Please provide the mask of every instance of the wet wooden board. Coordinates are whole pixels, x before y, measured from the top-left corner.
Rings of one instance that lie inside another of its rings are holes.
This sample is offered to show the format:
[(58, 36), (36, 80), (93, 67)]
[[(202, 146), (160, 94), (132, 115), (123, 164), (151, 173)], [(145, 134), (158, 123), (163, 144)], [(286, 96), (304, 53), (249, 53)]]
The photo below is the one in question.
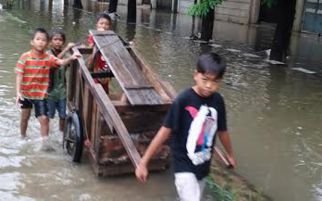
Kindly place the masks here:
[(129, 103), (132, 105), (158, 105), (163, 103), (162, 99), (155, 89), (149, 82), (142, 72), (139, 66), (135, 61), (121, 41), (117, 35), (112, 31), (100, 32), (93, 30), (89, 31), (93, 36), (96, 45), (103, 56), (114, 75), (115, 76), (128, 99)]

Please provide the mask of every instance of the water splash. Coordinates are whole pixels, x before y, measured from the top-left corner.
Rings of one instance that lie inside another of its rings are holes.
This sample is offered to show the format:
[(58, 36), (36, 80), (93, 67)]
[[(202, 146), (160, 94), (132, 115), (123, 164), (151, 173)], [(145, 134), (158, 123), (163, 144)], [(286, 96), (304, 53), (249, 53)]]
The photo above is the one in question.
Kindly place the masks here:
[(313, 185), (313, 190), (312, 190), (316, 201), (321, 201), (322, 199), (322, 183), (315, 185)]
[(230, 52), (237, 53), (241, 52), (241, 50), (239, 50), (231, 48), (227, 48), (226, 50)]
[(303, 68), (299, 67), (297, 68), (292, 68), (292, 70), (293, 70), (301, 72), (308, 74), (317, 74), (315, 73), (317, 72), (313, 71)]

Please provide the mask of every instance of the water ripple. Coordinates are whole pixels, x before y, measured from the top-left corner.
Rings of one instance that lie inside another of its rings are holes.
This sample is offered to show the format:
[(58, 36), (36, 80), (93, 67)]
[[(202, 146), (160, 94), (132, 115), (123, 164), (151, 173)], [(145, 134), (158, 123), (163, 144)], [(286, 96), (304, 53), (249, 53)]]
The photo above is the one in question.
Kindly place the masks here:
[(21, 167), (21, 162), (27, 157), (23, 156), (14, 156), (4, 157), (0, 156), (0, 168), (11, 167), (17, 167), (15, 168)]
[(21, 177), (21, 174), (17, 172), (12, 172), (14, 173), (6, 173), (0, 174), (0, 184), (1, 182), (0, 190), (11, 191), (18, 191), (20, 187), (24, 188), (24, 183), (23, 185), (20, 181)]
[(29, 197), (23, 196), (19, 196), (13, 195), (16, 193), (6, 192), (0, 191), (0, 200), (3, 201), (7, 200), (8, 201), (34, 201), (36, 200)]

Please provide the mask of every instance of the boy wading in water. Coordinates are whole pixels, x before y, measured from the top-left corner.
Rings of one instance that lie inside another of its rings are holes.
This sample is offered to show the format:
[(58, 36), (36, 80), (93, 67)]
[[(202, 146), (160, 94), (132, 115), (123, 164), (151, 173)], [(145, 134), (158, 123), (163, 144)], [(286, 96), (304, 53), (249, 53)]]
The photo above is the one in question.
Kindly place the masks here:
[[(48, 97), (47, 101), (48, 115), (49, 118), (53, 119), (55, 115), (55, 111), (57, 110), (59, 117), (59, 130), (63, 132), (66, 115), (66, 71), (67, 66), (60, 66), (60, 68), (51, 68), (50, 71), (50, 77), (49, 75), (50, 80), (48, 90)], [(66, 48), (63, 48), (66, 40), (66, 36), (62, 31), (58, 30), (53, 30), (50, 36), (50, 45), (51, 49), (47, 53), (56, 57), (60, 59), (68, 58), (69, 56), (68, 51), (76, 45), (73, 43), (69, 43)]]
[(41, 136), (44, 142), (48, 136), (48, 130), (47, 105), (46, 106), (47, 91), (49, 83), (49, 68), (62, 66), (67, 64), (81, 56), (78, 54), (74, 54), (70, 57), (62, 60), (45, 52), (49, 41), (49, 36), (45, 29), (41, 28), (34, 29), (30, 43), (31, 45), (31, 50), (21, 55), (16, 64), (16, 87), (17, 93), (16, 100), (16, 104), (21, 106), (20, 130), (22, 137), (26, 137), (26, 132), (32, 107), (35, 107), (35, 117), (39, 120)]
[(225, 72), (226, 65), (221, 57), (214, 53), (200, 55), (193, 77), (195, 84), (192, 88), (189, 88), (181, 92), (174, 101), (168, 111), (162, 126), (147, 149), (140, 162), (135, 172), (137, 179), (141, 182), (146, 182), (148, 174), (147, 166), (149, 161), (153, 155), (164, 142), (171, 136), (172, 165), (174, 170), (175, 184), (180, 201), (200, 201), (205, 183), (204, 178), (208, 175), (210, 167), (214, 144), (217, 134), (227, 153), (227, 159), (234, 168), (236, 164), (233, 154), (229, 135), (227, 130), (225, 106), (223, 98), (217, 91), (221, 80)]

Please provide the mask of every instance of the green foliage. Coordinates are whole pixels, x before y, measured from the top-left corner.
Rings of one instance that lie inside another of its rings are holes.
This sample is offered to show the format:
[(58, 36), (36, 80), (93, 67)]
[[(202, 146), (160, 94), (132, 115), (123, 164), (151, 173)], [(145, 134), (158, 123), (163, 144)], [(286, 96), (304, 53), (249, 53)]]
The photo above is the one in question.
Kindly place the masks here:
[(199, 2), (198, 3), (193, 5), (188, 8), (187, 13), (188, 14), (194, 16), (198, 16), (203, 17), (207, 15), (210, 10), (215, 8), (215, 7), (220, 4), (225, 0), (199, 0)]
[(207, 185), (210, 190), (215, 198), (220, 201), (234, 201), (235, 199), (234, 200), (235, 194), (230, 191), (226, 189), (221, 187), (213, 181), (211, 177), (207, 177), (206, 182)]
[(261, 0), (261, 4), (266, 6), (270, 8), (273, 6), (277, 5), (278, 0)]

